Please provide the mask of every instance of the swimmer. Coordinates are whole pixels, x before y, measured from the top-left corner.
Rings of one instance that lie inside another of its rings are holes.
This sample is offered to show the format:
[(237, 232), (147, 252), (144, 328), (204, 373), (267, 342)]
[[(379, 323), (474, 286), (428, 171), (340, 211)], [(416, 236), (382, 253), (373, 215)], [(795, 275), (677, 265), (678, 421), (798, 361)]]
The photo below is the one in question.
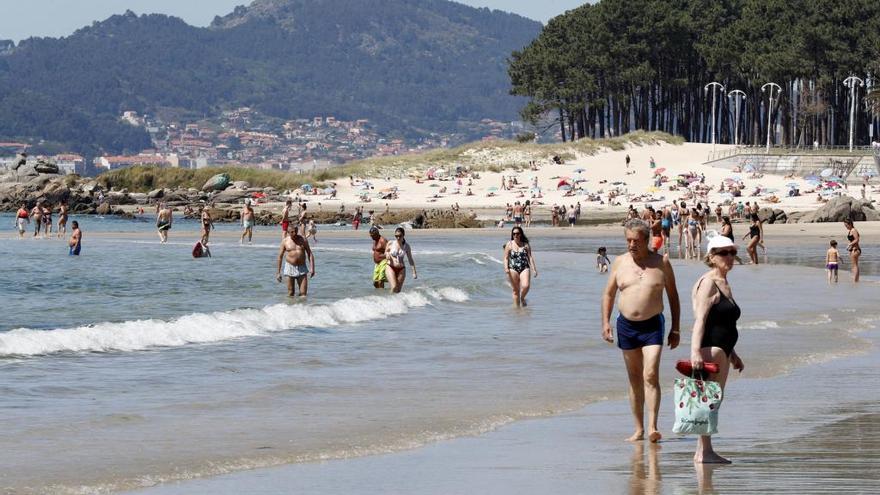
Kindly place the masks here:
[[(277, 260), (276, 280), (281, 283), (283, 275), (288, 277), (287, 281), (288, 295), (293, 298), (298, 287), (300, 297), (306, 297), (308, 290), (308, 279), (315, 276), (315, 265), (314, 256), (307, 240), (298, 233), (298, 227), (297, 223), (290, 223), (288, 234), (282, 241)], [(308, 260), (308, 268), (306, 264)]]
[(388, 262), (386, 269), (386, 278), (391, 282), (391, 288), (394, 293), (399, 293), (405, 280), (406, 270), (404, 258), (408, 259), (412, 269), (413, 278), (417, 279), (417, 272), (411, 250), (411, 245), (405, 241), (405, 232), (403, 228), (399, 227), (395, 231), (395, 240), (387, 243), (386, 251), (385, 255)]
[(314, 218), (309, 218), (306, 231), (307, 231), (306, 239), (314, 239), (314, 242), (317, 243), (317, 236), (316, 238), (317, 231), (317, 227)]
[(830, 240), (830, 247), (826, 253), (826, 268), (828, 272), (828, 283), (838, 283), (838, 267), (840, 258), (836, 240)]
[(536, 278), (538, 274), (529, 242), (521, 227), (516, 226), (511, 229), (511, 239), (505, 246), (503, 262), (504, 269), (511, 284), (514, 306), (519, 307), (527, 306), (526, 297), (529, 291), (532, 273)]
[(201, 214), (201, 241), (200, 241), (204, 248), (206, 248), (209, 242), (210, 232), (214, 227), (213, 220), (207, 207), (203, 207)]
[(648, 441), (658, 442), (662, 437), (657, 424), (660, 404), (659, 367), (664, 336), (663, 295), (664, 289), (669, 301), (671, 317), (671, 328), (667, 341), (671, 350), (679, 345), (680, 305), (673, 270), (668, 257), (649, 252), (650, 227), (641, 219), (633, 219), (624, 223), (628, 252), (614, 259), (608, 281), (602, 297), (602, 338), (609, 343), (615, 342), (610, 319), (616, 296), (620, 292), (617, 323), (618, 346), (622, 351), (629, 380), (629, 394), (631, 411), (635, 425), (635, 432), (627, 441), (639, 441), (645, 439), (644, 412), (646, 402), (648, 407)]

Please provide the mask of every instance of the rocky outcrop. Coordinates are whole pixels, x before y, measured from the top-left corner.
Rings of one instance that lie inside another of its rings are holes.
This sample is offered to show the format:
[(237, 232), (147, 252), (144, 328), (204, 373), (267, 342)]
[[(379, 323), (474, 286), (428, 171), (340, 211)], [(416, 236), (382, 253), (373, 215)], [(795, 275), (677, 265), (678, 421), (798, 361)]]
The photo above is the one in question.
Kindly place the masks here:
[(837, 222), (841, 222), (846, 219), (857, 221), (873, 221), (880, 220), (880, 213), (875, 209), (870, 201), (857, 199), (847, 196), (840, 196), (829, 200), (825, 205), (814, 211), (796, 215), (789, 216), (789, 222), (810, 223)]

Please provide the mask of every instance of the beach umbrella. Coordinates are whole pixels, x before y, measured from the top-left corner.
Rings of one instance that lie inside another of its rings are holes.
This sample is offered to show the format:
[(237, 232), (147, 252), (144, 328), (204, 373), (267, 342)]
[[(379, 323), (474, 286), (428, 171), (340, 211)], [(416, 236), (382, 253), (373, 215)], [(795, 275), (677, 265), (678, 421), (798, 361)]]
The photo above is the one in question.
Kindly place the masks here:
[(661, 167), (656, 169), (655, 168), (654, 175), (660, 175), (666, 171), (666, 168)]
[(833, 181), (829, 181), (825, 183), (826, 187), (834, 188), (838, 188), (842, 186), (837, 182)]
[(572, 189), (572, 186), (568, 184), (566, 184), (558, 187), (558, 190), (562, 190), (567, 191)]
[(743, 171), (751, 173), (756, 171), (754, 165), (750, 164), (746, 164), (743, 168)]
[(799, 185), (798, 183), (794, 182), (790, 182), (785, 185), (788, 187), (798, 187)]
[(585, 171), (586, 170), (582, 168), (578, 168), (573, 171), (576, 173), (581, 173)]
[(563, 186), (570, 185), (568, 181), (564, 179), (562, 180), (560, 180), (557, 185), (557, 188), (559, 188)]
[(494, 186), (492, 186), (486, 189), (489, 191), (497, 191), (498, 189), (498, 187)]
[(302, 190), (305, 191), (310, 191), (312, 188), (313, 187), (309, 184), (303, 184), (301, 187)]
[(437, 169), (436, 169), (434, 173), (439, 176), (445, 176), (447, 173), (445, 169), (441, 168)]
[(830, 168), (825, 168), (827, 169), (823, 169), (820, 173), (820, 176), (824, 178), (830, 177), (833, 173), (833, 170)]

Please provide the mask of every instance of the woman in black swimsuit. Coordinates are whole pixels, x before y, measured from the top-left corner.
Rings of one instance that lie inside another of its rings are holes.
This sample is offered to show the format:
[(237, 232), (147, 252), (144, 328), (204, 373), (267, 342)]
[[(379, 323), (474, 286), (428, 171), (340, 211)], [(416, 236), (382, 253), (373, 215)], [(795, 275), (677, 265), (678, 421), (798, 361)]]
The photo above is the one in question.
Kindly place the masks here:
[(530, 279), (532, 275), (538, 276), (537, 270), (528, 240), (521, 227), (514, 227), (511, 232), (511, 239), (505, 246), (503, 264), (505, 272), (511, 284), (514, 306), (527, 306), (526, 297), (530, 288)]
[(751, 214), (752, 225), (749, 228), (749, 232), (743, 236), (743, 239), (749, 238), (749, 242), (747, 247), (747, 251), (753, 264), (758, 264), (757, 247), (761, 239), (761, 229), (759, 217), (755, 214)]
[[(709, 373), (707, 379), (718, 382), (723, 391), (731, 366), (741, 372), (744, 368), (743, 362), (734, 349), (738, 339), (736, 323), (741, 314), (740, 309), (734, 299), (726, 274), (732, 269), (738, 248), (727, 236), (715, 236), (709, 241), (708, 252), (704, 261), (712, 269), (699, 278), (693, 288), (692, 295), (694, 315), (694, 322), (691, 341), (691, 363), (694, 370), (702, 370), (704, 362), (713, 362), (718, 364), (719, 369), (717, 373)], [(698, 463), (728, 463), (731, 462), (714, 452), (711, 442), (711, 436), (701, 436), (698, 441), (694, 460)]]
[(861, 254), (860, 243), (860, 236), (858, 231), (854, 227), (853, 220), (848, 219), (843, 222), (848, 231), (847, 238), (849, 242), (847, 249), (849, 251), (852, 265), (852, 274), (854, 282), (858, 282), (860, 274), (859, 265), (859, 259)]

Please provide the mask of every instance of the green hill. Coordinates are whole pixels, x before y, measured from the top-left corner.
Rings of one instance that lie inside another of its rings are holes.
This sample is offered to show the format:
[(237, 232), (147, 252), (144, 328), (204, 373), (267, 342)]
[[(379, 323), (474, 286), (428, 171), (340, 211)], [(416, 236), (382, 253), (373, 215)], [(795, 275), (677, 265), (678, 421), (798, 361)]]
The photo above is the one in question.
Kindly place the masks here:
[(332, 115), (344, 119), (369, 118), (384, 129), (413, 134), (453, 129), (461, 121), (475, 121), (483, 118), (514, 119), (523, 101), (510, 95), (505, 62), (510, 53), (527, 45), (541, 29), (541, 24), (513, 14), (473, 8), (444, 0), (258, 0), (214, 21), (209, 28), (192, 27), (179, 19), (162, 15), (119, 14), (60, 39), (31, 38), (0, 55), (0, 138), (30, 137), (65, 143), (82, 152), (138, 150), (150, 145), (146, 132), (115, 121), (124, 109), (153, 114), (167, 109), (207, 116), (230, 107), (251, 106), (273, 117), (288, 118)]

